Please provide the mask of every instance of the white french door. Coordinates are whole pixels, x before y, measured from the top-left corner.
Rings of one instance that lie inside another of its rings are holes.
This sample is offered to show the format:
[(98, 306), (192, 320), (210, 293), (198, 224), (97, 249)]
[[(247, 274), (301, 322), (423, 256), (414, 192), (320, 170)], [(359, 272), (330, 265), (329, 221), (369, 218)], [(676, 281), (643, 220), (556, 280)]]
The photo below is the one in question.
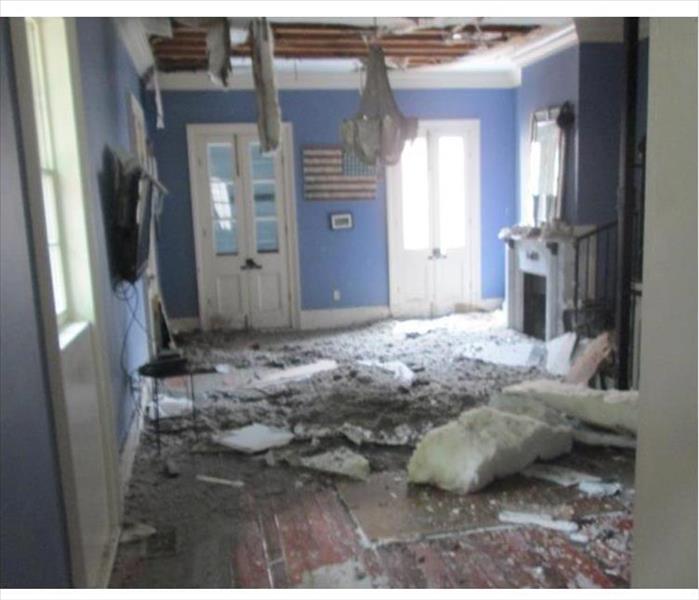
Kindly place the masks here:
[(283, 164), (283, 147), (272, 155), (262, 155), (255, 125), (242, 124), (222, 126), (189, 126), (188, 131), (193, 210), (196, 233), (200, 315), (204, 330), (215, 327), (238, 328), (285, 328), (291, 326), (289, 255), (287, 240), (288, 203)]
[(437, 316), (453, 312), (459, 305), (476, 303), (480, 298), (480, 242), (479, 121), (420, 121), (416, 140), (406, 143), (400, 162), (387, 171), (391, 310), (394, 316)]

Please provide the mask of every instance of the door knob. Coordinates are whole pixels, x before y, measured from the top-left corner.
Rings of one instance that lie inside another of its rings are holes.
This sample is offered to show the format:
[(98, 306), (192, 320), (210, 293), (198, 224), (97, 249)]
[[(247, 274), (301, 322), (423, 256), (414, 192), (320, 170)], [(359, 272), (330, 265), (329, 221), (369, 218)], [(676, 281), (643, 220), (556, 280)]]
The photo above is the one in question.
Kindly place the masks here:
[(262, 266), (258, 264), (251, 258), (247, 258), (244, 265), (241, 266), (241, 270), (260, 269), (262, 269)]
[(446, 254), (442, 253), (441, 249), (436, 247), (432, 249), (432, 253), (428, 256), (428, 260), (442, 259), (447, 258)]

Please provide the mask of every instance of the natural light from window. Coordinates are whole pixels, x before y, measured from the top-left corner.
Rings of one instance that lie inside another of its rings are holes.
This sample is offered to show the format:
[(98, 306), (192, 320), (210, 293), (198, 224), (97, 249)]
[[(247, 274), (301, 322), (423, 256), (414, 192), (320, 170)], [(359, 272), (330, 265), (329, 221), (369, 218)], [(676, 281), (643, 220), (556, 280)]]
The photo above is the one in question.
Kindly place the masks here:
[(465, 246), (466, 236), (465, 160), (464, 147), (464, 138), (460, 136), (439, 136), (438, 141), (438, 172), (440, 239), (441, 250), (461, 248)]
[(406, 144), (401, 157), (401, 173), (403, 228), (403, 245), (406, 250), (418, 250), (427, 249), (429, 245), (429, 226), (430, 222), (427, 157), (427, 145), (425, 136), (417, 138), (410, 143)]

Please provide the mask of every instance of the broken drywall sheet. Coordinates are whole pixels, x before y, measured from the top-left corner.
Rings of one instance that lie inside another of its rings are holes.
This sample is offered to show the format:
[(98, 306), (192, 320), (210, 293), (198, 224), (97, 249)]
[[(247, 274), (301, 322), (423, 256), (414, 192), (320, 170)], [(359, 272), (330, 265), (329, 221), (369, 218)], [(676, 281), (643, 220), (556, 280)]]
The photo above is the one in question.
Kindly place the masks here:
[(390, 361), (384, 362), (372, 360), (360, 360), (359, 364), (366, 366), (375, 367), (390, 373), (402, 384), (407, 386), (411, 385), (415, 377), (415, 373), (404, 363), (400, 361)]
[(599, 370), (602, 365), (608, 360), (612, 353), (613, 349), (612, 343), (609, 332), (603, 332), (591, 341), (587, 342), (582, 350), (577, 353), (568, 372), (565, 375), (565, 381), (569, 383), (587, 384)]
[(359, 480), (366, 480), (370, 473), (370, 464), (366, 458), (344, 447), (341, 447), (334, 450), (311, 456), (301, 457), (298, 462), (303, 467), (331, 474), (340, 475)]
[(271, 370), (263, 375), (259, 380), (254, 382), (255, 387), (265, 387), (271, 385), (277, 385), (306, 380), (319, 373), (336, 369), (339, 366), (335, 360), (324, 359), (308, 364), (281, 370)]
[(201, 482), (237, 488), (241, 488), (244, 487), (244, 482), (237, 480), (231, 480), (223, 478), (215, 477), (206, 475), (198, 474), (195, 479)]
[(350, 559), (345, 562), (321, 566), (315, 569), (304, 572), (302, 576), (302, 581), (299, 587), (306, 588), (334, 589), (339, 588), (364, 588), (387, 587), (388, 583), (384, 577), (375, 577), (369, 574), (357, 559)]
[(162, 420), (181, 417), (191, 415), (193, 406), (192, 401), (186, 398), (182, 398), (165, 395), (160, 395), (158, 399), (156, 410), (156, 403), (152, 402), (148, 407), (148, 416), (150, 420), (155, 420), (157, 416)]
[(500, 392), (499, 396), (510, 396), (514, 405), (517, 398), (538, 400), (550, 407), (561, 411), (572, 417), (597, 426), (615, 430), (621, 429), (635, 434), (637, 430), (638, 400), (638, 392), (633, 390), (627, 391), (610, 390), (606, 391), (589, 388), (581, 384), (573, 384), (557, 381), (540, 379), (524, 382), (506, 387)]
[(252, 454), (265, 451), (271, 448), (284, 446), (290, 443), (294, 437), (293, 433), (287, 430), (268, 426), (262, 424), (257, 423), (237, 429), (223, 431), (211, 438), (216, 443), (244, 453)]
[(546, 370), (553, 375), (565, 376), (570, 369), (573, 350), (575, 346), (577, 335), (571, 331), (560, 336), (550, 340), (546, 344)]
[(496, 409), (522, 416), (527, 416), (541, 421), (553, 427), (571, 427), (575, 425), (574, 421), (567, 417), (560, 411), (548, 406), (536, 398), (518, 395), (497, 392), (489, 398), (489, 405)]
[(581, 481), (578, 485), (578, 488), (584, 493), (589, 496), (598, 497), (604, 497), (617, 495), (622, 491), (623, 487), (619, 482), (586, 481)]
[(578, 485), (582, 482), (600, 482), (601, 478), (569, 468), (551, 464), (536, 463), (531, 465), (522, 471), (522, 475), (531, 478), (539, 479), (560, 485), (564, 487), (570, 487)]
[(550, 426), (538, 420), (501, 411), (488, 407), (481, 407), (461, 413), (457, 420), (450, 422), (427, 433), (418, 445), (408, 464), (409, 481), (416, 483), (430, 483), (446, 490), (467, 493), (483, 488), (496, 478), (516, 473), (538, 459), (548, 460), (570, 451), (572, 446), (572, 436), (568, 428)]
[(144, 540), (154, 535), (157, 531), (153, 526), (143, 523), (132, 523), (125, 526), (122, 530), (119, 542), (122, 544), (126, 544)]
[(632, 449), (636, 449), (636, 439), (630, 435), (595, 430), (587, 427), (576, 427), (573, 431), (573, 438), (575, 442), (593, 446), (605, 446)]
[(507, 523), (535, 525), (554, 530), (572, 533), (578, 531), (579, 527), (577, 523), (570, 521), (553, 519), (551, 515), (543, 513), (535, 513), (508, 511), (503, 511), (498, 514), (498, 519), (502, 522)]

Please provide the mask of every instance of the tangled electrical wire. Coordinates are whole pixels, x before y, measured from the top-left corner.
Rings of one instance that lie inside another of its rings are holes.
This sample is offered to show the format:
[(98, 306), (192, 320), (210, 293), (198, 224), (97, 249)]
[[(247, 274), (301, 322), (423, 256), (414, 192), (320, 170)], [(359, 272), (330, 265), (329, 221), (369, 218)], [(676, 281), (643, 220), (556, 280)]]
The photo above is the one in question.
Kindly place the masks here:
[(138, 312), (140, 304), (139, 299), (139, 293), (134, 283), (123, 281), (118, 283), (114, 291), (115, 297), (119, 300), (125, 302), (129, 312), (129, 319), (124, 334), (121, 346), (120, 355), (120, 366), (124, 377), (129, 383), (129, 388), (132, 395), (138, 390), (134, 405), (139, 417), (142, 410), (141, 401), (140, 384), (139, 386), (140, 378), (137, 374), (138, 366), (130, 370), (126, 362), (126, 352), (129, 335), (135, 322), (145, 334), (150, 345), (152, 342), (152, 338), (148, 329), (144, 324), (139, 317)]

